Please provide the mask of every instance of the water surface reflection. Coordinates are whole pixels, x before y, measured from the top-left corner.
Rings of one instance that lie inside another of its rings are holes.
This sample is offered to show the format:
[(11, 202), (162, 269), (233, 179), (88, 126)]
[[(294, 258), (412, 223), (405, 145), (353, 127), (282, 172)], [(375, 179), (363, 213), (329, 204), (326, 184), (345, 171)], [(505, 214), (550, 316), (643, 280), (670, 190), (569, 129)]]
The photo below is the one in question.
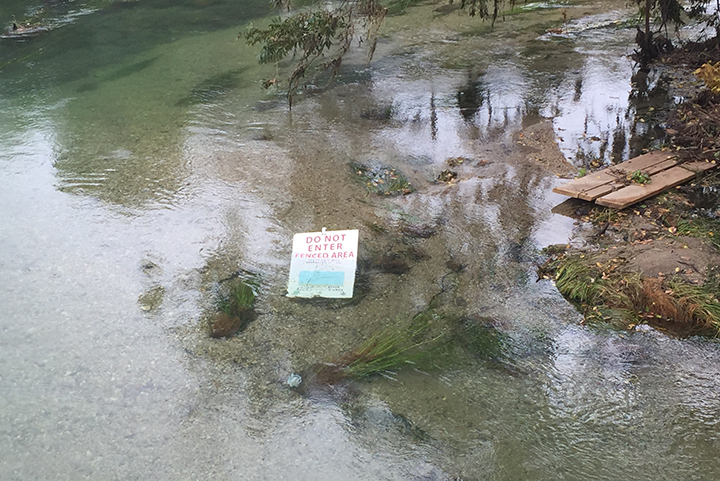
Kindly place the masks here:
[[(629, 83), (631, 66), (624, 56), (632, 30), (571, 29), (560, 39), (538, 36), (539, 27), (560, 15), (547, 8), (531, 21), (513, 15), (488, 36), (452, 35), (452, 50), (443, 50), (451, 31), (481, 27), (457, 16), (446, 32), (408, 33), (397, 26), (436, 15), (424, 7), (388, 21), (393, 41), (373, 66), (348, 68), (334, 86), (306, 94), (290, 114), (281, 97), (263, 97), (252, 80), (261, 77), (253, 52), (236, 43), (238, 16), (208, 27), (235, 2), (200, 2), (118, 5), (59, 29), (58, 46), (77, 46), (75, 62), (67, 52), (58, 61), (37, 50), (37, 65), (21, 62), (4, 71), (0, 143), (0, 261), (3, 344), (0, 360), (4, 399), (0, 419), (3, 479), (102, 477), (269, 479), (513, 479), (716, 478), (718, 469), (706, 460), (717, 454), (717, 343), (701, 340), (672, 340), (651, 330), (626, 333), (587, 329), (549, 282), (536, 282), (534, 267), (539, 247), (568, 240), (575, 226), (549, 210), (562, 199), (549, 192), (558, 181), (552, 169), (564, 160), (532, 139), (557, 140), (569, 160), (581, 167), (578, 150), (603, 161), (628, 154), (640, 132)], [(408, 321), (432, 302), (437, 327), (453, 339), (429, 366), (418, 366), (351, 385), (292, 390), (283, 383), (291, 372), (310, 374), (313, 365), (336, 358), (376, 332)], [(323, 228), (360, 228), (364, 296), (351, 303), (296, 302), (283, 296), (293, 233)], [(252, 271), (261, 281), (257, 318), (242, 334), (227, 340), (208, 339), (207, 324), (217, 283), (239, 271)], [(371, 197), (353, 177), (348, 164), (375, 160), (402, 170), (418, 190), (397, 198)], [(169, 28), (115, 44), (118, 30), (104, 38), (99, 32), (114, 21), (141, 27), (152, 21)], [(90, 66), (91, 45), (66, 38), (73, 26), (95, 27), (106, 59)], [(409, 268), (402, 274), (379, 270), (372, 261), (389, 253), (405, 260)], [(1, 50), (9, 59), (45, 40)], [(451, 167), (459, 175), (454, 183), (438, 182), (438, 174)]]

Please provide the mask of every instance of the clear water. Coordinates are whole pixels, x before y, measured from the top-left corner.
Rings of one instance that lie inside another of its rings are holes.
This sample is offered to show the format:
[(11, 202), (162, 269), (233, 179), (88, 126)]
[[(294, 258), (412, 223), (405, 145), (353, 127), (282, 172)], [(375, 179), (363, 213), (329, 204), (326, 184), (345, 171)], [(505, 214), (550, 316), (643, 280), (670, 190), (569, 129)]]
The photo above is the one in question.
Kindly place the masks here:
[[(35, 39), (0, 42), (0, 461), (1, 479), (418, 479), (718, 479), (719, 351), (715, 340), (674, 340), (652, 330), (624, 333), (579, 327), (579, 316), (548, 283), (534, 281), (537, 248), (570, 239), (573, 221), (549, 212), (563, 198), (549, 192), (558, 180), (517, 149), (514, 133), (543, 117), (549, 119), (560, 148), (578, 168), (590, 155), (611, 162), (610, 151), (627, 158), (642, 127), (642, 106), (631, 99), (630, 29), (617, 30), (606, 20), (625, 17), (624, 9), (602, 14), (591, 4), (572, 7), (573, 29), (558, 37), (542, 34), (561, 15), (555, 8), (507, 18), (493, 29), (475, 19), (418, 8), (387, 20), (377, 59), (369, 66), (353, 61), (332, 87), (303, 96), (290, 114), (282, 97), (262, 92), (257, 80), (275, 71), (256, 66), (255, 53), (235, 38), (248, 22), (266, 14), (266, 4), (217, 0), (112, 2), (79, 0), (63, 3), (3, 2), (0, 19), (36, 17), (53, 28)], [(374, 333), (409, 320), (442, 290), (440, 328), (453, 331), (464, 325), (490, 325), (501, 341), (499, 356), (457, 344), (435, 364), (328, 390), (291, 390), (283, 383), (292, 372), (307, 373), (314, 364), (334, 359)], [(401, 276), (368, 270), (368, 295), (353, 306), (296, 302), (283, 297), (293, 233), (323, 228), (360, 228), (362, 259), (420, 248), (431, 258), (411, 262), (411, 270)], [(240, 268), (257, 273), (262, 281), (257, 321), (230, 340), (209, 340), (207, 324), (215, 283)], [(413, 195), (389, 199), (368, 197), (351, 176), (347, 163), (372, 159), (401, 168), (419, 190)], [(433, 182), (449, 156), (471, 159), (457, 168), (460, 181), (452, 187)], [(427, 239), (402, 237), (401, 227), (408, 224), (433, 226), (438, 233)], [(389, 108), (392, 115), (383, 121), (365, 114)], [(465, 265), (460, 273), (450, 274), (448, 259)]]

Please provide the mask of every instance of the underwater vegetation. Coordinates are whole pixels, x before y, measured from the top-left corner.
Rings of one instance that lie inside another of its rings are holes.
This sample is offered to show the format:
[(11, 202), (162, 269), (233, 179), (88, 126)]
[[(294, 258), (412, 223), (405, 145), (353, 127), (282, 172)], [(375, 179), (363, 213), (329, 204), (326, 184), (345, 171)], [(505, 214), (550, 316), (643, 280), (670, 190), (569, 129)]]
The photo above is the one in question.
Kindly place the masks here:
[(253, 308), (257, 293), (257, 285), (250, 281), (234, 278), (225, 282), (220, 288), (216, 298), (216, 306), (218, 311), (213, 318), (210, 336), (214, 338), (229, 337), (246, 327), (246, 326), (258, 316)]

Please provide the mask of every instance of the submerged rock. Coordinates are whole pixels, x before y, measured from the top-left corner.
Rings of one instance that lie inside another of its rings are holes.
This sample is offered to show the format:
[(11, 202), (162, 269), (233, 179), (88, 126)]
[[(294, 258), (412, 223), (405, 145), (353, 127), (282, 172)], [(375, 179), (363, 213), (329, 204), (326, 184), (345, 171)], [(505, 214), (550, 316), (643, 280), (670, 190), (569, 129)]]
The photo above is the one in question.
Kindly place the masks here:
[(230, 337), (242, 330), (258, 316), (254, 310), (245, 310), (236, 316), (223, 312), (216, 313), (212, 323), (210, 337), (215, 338)]
[(393, 111), (392, 105), (385, 106), (380, 106), (368, 109), (360, 113), (360, 117), (367, 120), (386, 121), (392, 119)]
[(146, 312), (158, 310), (163, 302), (165, 292), (165, 288), (161, 286), (154, 286), (138, 296), (138, 303), (141, 310)]

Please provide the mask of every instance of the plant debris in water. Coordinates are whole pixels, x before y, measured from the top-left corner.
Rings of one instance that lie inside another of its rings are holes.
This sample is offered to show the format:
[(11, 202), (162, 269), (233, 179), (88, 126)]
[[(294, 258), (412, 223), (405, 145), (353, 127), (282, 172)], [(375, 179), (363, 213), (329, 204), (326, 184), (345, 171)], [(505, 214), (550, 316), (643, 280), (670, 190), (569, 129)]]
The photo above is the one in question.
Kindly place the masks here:
[(439, 182), (452, 183), (456, 178), (457, 180), (458, 173), (450, 170), (444, 170), (438, 175), (437, 179)]
[(451, 157), (446, 160), (447, 165), (450, 167), (456, 167), (462, 164), (469, 159), (468, 159), (464, 157)]
[(395, 196), (408, 194), (414, 192), (414, 188), (403, 174), (393, 168), (381, 165), (374, 166), (357, 163), (352, 163), (351, 167), (354, 174), (363, 184), (370, 193), (378, 195)]

